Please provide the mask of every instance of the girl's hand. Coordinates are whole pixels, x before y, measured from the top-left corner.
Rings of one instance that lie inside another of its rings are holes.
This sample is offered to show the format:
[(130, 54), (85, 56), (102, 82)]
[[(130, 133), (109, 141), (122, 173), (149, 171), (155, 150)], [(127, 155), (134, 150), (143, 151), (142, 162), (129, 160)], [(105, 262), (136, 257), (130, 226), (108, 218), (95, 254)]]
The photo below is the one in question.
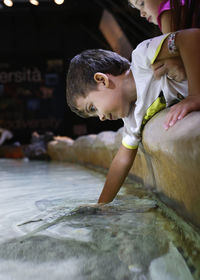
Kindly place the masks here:
[(159, 79), (165, 74), (167, 74), (168, 78), (171, 79), (176, 80), (174, 81), (180, 82), (186, 79), (186, 75), (184, 67), (182, 60), (178, 57), (173, 57), (175, 58), (170, 58), (156, 62), (152, 65), (152, 69), (154, 72), (154, 77), (155, 79)]
[(183, 100), (176, 104), (171, 107), (169, 112), (167, 114), (166, 119), (164, 123), (164, 128), (167, 130), (174, 125), (177, 121), (182, 119), (189, 113), (193, 111), (199, 111), (200, 109), (200, 95), (196, 95), (198, 96), (189, 96)]

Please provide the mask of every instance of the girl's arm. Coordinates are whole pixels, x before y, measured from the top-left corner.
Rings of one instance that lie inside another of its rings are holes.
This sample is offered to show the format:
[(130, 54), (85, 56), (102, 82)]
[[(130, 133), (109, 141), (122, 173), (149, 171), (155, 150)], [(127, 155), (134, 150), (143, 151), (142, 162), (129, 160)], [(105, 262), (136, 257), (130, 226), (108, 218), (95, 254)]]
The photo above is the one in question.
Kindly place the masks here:
[(171, 107), (166, 119), (165, 124), (165, 128), (167, 129), (175, 124), (177, 120), (179, 120), (186, 116), (189, 112), (194, 111), (200, 110), (200, 53), (199, 49), (200, 43), (200, 29), (188, 29), (182, 30), (177, 32), (175, 40), (175, 44), (177, 48), (177, 52), (171, 54), (168, 49), (168, 37), (164, 42), (162, 46), (159, 55), (158, 53), (157, 61), (161, 61), (168, 58), (180, 56), (183, 62), (188, 80), (188, 97), (182, 101), (175, 105)]
[(161, 15), (161, 32), (164, 34), (174, 31), (172, 27), (172, 15), (171, 10), (167, 10), (169, 11), (164, 11)]
[[(168, 58), (168, 59), (160, 61), (155, 62), (152, 66), (152, 71), (153, 69), (155, 79), (159, 79), (165, 74), (166, 74), (171, 78), (174, 80), (179, 82), (185, 80), (186, 78), (185, 70), (182, 62), (180, 58)], [(173, 30), (172, 15), (171, 10), (166, 10), (168, 11), (164, 11), (161, 15), (161, 26), (162, 30), (161, 30), (163, 34), (172, 32)]]
[(186, 80), (186, 75), (183, 63), (180, 57), (176, 57), (172, 58), (169, 58), (165, 60), (155, 62), (151, 67), (154, 73), (154, 78), (156, 79), (160, 79), (163, 75), (167, 74), (168, 78), (172, 79), (178, 82), (180, 82), (184, 80)]

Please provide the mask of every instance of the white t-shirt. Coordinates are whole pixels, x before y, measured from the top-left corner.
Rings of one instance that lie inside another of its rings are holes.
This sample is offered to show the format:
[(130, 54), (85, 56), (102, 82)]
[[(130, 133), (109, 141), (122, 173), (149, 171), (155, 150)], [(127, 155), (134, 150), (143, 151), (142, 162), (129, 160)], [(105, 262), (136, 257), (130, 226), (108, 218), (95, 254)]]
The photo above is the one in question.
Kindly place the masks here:
[(132, 53), (132, 57), (131, 70), (133, 74), (136, 86), (137, 100), (127, 117), (123, 118), (124, 124), (124, 131), (123, 135), (122, 144), (126, 147), (130, 149), (134, 149), (138, 147), (139, 142), (141, 139), (141, 131), (146, 122), (156, 113), (165, 108), (182, 99), (188, 95), (188, 81), (178, 82), (168, 78), (167, 75), (162, 76), (160, 80), (154, 80), (153, 72), (151, 68), (151, 64), (153, 64), (157, 57), (161, 48), (162, 44), (169, 34), (166, 34), (146, 40), (139, 44), (136, 49)]

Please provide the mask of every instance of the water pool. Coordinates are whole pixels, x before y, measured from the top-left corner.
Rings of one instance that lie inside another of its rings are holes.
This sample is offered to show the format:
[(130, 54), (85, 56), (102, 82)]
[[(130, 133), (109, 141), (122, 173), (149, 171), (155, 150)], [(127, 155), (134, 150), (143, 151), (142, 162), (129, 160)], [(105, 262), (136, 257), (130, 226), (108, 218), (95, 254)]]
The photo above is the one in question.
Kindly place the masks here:
[(98, 210), (86, 207), (79, 209), (79, 205), (96, 203), (105, 179), (104, 175), (87, 169), (80, 166), (63, 163), (16, 160), (8, 160), (0, 159), (0, 192), (0, 280), (47, 280), (115, 280), (181, 280), (200, 279), (198, 265), (196, 260), (199, 253), (196, 249), (188, 250), (185, 241), (181, 239), (173, 222), (163, 216), (157, 207), (155, 201), (136, 185), (132, 194), (128, 194), (125, 186), (114, 201)]

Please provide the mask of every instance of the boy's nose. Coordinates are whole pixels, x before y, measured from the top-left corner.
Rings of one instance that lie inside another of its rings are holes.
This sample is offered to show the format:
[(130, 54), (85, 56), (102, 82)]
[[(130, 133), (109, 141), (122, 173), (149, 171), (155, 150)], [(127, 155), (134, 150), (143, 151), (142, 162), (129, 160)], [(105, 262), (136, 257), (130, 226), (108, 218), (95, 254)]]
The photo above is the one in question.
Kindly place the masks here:
[(106, 119), (105, 115), (103, 114), (101, 114), (100, 113), (99, 118), (101, 121), (105, 121)]
[(146, 17), (146, 12), (144, 10), (140, 10), (140, 16), (142, 17)]

